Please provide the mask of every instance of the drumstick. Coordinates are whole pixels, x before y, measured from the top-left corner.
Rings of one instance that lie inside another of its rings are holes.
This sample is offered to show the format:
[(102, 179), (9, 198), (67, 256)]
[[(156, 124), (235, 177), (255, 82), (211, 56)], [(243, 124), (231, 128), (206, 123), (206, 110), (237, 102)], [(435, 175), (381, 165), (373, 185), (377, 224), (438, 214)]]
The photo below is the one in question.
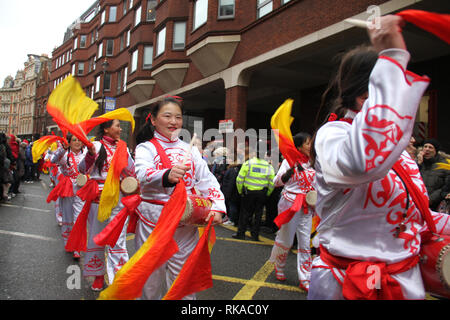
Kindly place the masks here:
[(186, 163), (188, 159), (190, 156), (193, 144), (194, 144), (194, 140), (196, 139), (196, 133), (194, 133), (189, 145), (187, 152), (182, 163), (183, 166), (187, 164)]
[(359, 20), (360, 19), (347, 18), (349, 19), (345, 19), (344, 21), (357, 27), (364, 28), (368, 28), (368, 26), (367, 21)]

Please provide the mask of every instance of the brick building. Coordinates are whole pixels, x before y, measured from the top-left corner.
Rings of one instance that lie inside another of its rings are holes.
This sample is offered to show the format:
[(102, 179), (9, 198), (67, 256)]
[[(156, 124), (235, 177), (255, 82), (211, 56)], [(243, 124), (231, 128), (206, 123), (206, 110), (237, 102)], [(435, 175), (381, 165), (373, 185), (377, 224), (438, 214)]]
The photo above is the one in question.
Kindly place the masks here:
[[(347, 24), (343, 20), (350, 17), (365, 19), (376, 13), (385, 14), (413, 8), (439, 12), (450, 12), (450, 3), (444, 0), (245, 0), (101, 0), (96, 2), (68, 28), (64, 42), (53, 51), (50, 84), (52, 88), (70, 74), (75, 75), (88, 95), (98, 102), (101, 110), (106, 110), (110, 107), (127, 107), (135, 116), (138, 128), (142, 124), (152, 105), (166, 95), (178, 95), (184, 99), (185, 125), (191, 132), (193, 120), (201, 121), (202, 129), (217, 128), (220, 120), (232, 118), (234, 128), (269, 128), (271, 115), (286, 98), (294, 98), (293, 130), (313, 131), (321, 93), (327, 84), (335, 66), (335, 56), (351, 47), (368, 42), (366, 31)], [(424, 135), (436, 137), (444, 143), (450, 135), (450, 128), (443, 119), (448, 119), (449, 83), (448, 79), (450, 47), (428, 33), (409, 25), (403, 31), (412, 58), (410, 67), (412, 71), (428, 74), (433, 80), (425, 97), (417, 120), (424, 128)], [(133, 147), (133, 138), (126, 136), (129, 143)]]

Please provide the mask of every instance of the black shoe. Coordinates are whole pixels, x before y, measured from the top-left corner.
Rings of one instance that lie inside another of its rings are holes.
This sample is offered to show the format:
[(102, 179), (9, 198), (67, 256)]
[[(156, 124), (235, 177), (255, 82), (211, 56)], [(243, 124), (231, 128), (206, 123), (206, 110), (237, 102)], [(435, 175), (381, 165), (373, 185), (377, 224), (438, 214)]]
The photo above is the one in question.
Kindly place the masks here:
[(236, 233), (237, 234), (233, 234), (232, 237), (232, 238), (236, 239), (245, 240), (245, 235), (240, 234)]
[(259, 242), (260, 240), (259, 239), (259, 235), (251, 234), (251, 237), (252, 241), (256, 241)]

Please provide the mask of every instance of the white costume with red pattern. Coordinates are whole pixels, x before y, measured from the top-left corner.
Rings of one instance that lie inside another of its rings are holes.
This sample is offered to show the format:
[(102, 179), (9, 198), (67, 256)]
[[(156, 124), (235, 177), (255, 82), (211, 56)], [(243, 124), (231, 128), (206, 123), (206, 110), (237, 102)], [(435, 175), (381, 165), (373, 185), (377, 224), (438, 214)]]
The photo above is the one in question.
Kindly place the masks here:
[[(113, 209), (109, 219), (101, 223), (97, 218), (99, 203), (92, 202), (88, 218), (89, 227), (87, 249), (84, 259), (84, 268), (83, 272), (84, 276), (102, 276), (105, 272), (105, 247), (97, 245), (94, 241), (93, 238), (104, 229), (107, 224), (118, 214), (123, 207), (121, 200), (122, 195), (120, 195), (118, 203)], [(98, 180), (99, 190), (103, 190), (104, 182), (106, 179), (109, 168), (116, 149), (116, 144), (111, 141), (108, 137), (104, 137), (101, 141), (106, 145), (107, 160), (104, 165), (100, 173), (94, 162), (97, 158), (102, 144), (98, 141), (93, 141), (96, 151), (95, 159), (89, 159), (89, 153), (80, 164), (79, 168), (82, 173), (90, 175), (90, 179)], [(106, 270), (108, 275), (109, 285), (113, 282), (115, 275), (120, 268), (128, 261), (129, 257), (126, 245), (126, 234), (127, 224), (126, 222), (114, 247), (108, 247), (107, 252), (107, 261)], [(134, 169), (134, 161), (128, 152), (128, 166), (124, 168), (121, 174), (121, 178), (129, 176), (135, 176)]]
[[(137, 211), (139, 219), (136, 228), (136, 235), (135, 239), (136, 249), (140, 248), (154, 229), (161, 213), (164, 203), (168, 201), (174, 187), (163, 187), (163, 177), (168, 169), (164, 168), (154, 145), (150, 142), (145, 142), (138, 145), (135, 152), (136, 174), (140, 183), (142, 202), (139, 206)], [(175, 231), (174, 238), (179, 248), (178, 252), (150, 276), (143, 289), (142, 299), (161, 299), (165, 294), (179, 273), (184, 263), (198, 242), (198, 234), (197, 227), (188, 225), (181, 225)], [(210, 198), (213, 204), (211, 210), (226, 213), (224, 198), (217, 180), (209, 170), (206, 163), (202, 158), (197, 148), (192, 148), (191, 160), (185, 164), (191, 167), (183, 177), (188, 194), (192, 193), (193, 188), (203, 196)], [(171, 141), (155, 131), (154, 136), (165, 151), (172, 164), (181, 163), (185, 158), (189, 145), (177, 138)], [(195, 294), (191, 294), (183, 299), (195, 299)]]
[[(312, 219), (313, 209), (309, 206), (307, 210), (303, 207), (297, 211), (289, 222), (282, 225), (277, 233), (270, 260), (275, 263), (276, 272), (283, 274), (284, 269), (289, 251), (292, 246), (295, 235), (297, 236), (297, 270), (300, 283), (303, 287), (308, 288), (310, 280), (311, 262), (310, 238), (312, 225)], [(278, 214), (282, 213), (293, 205), (296, 195), (300, 193), (305, 194), (311, 190), (311, 183), (305, 182), (304, 177), (311, 181), (313, 180), (315, 172), (308, 162), (301, 165), (304, 169), (303, 174), (295, 167), (293, 176), (285, 183), (282, 182), (281, 177), (290, 167), (287, 160), (283, 160), (279, 170), (274, 180), (274, 187), (284, 186), (278, 205)]]
[[(400, 158), (402, 167), (406, 169), (417, 187), (425, 194), (427, 192), (416, 164), (404, 150), (408, 144), (413, 128), (417, 109), (421, 98), (430, 80), (405, 71), (409, 56), (409, 52), (398, 49), (390, 49), (382, 51), (370, 76), (369, 85), (369, 97), (358, 114), (349, 111), (346, 118), (354, 118), (352, 124), (342, 121), (329, 122), (319, 129), (316, 138), (315, 147), (317, 154), (315, 187), (318, 193), (316, 210), (321, 220), (318, 230), (321, 246), (334, 256), (343, 257), (364, 261), (379, 261), (388, 264), (398, 263), (419, 254), (421, 242), (420, 232), (427, 228), (423, 218), (411, 198), (407, 201), (407, 193), (401, 180), (392, 167)], [(345, 274), (345, 270), (330, 267), (318, 256), (313, 262), (309, 294), (308, 299), (343, 299), (342, 284)], [(422, 299), (426, 296), (418, 264), (407, 271), (391, 275), (400, 285), (404, 298), (409, 299)], [(438, 233), (450, 234), (449, 217), (432, 211)], [(396, 236), (396, 228), (402, 221), (407, 227)], [(409, 202), (409, 210), (405, 209)], [(406, 218), (401, 218), (406, 212)]]
[(78, 165), (84, 157), (87, 151), (83, 150), (77, 153), (65, 150), (64, 148), (60, 147), (55, 152), (52, 158), (51, 162), (57, 164), (62, 175), (70, 177), (73, 187), (74, 197), (61, 197), (56, 201), (59, 205), (54, 205), (60, 208), (59, 209), (62, 215), (61, 223), (62, 223), (61, 229), (64, 245), (66, 245), (69, 235), (76, 220), (83, 207), (84, 203), (76, 194), (79, 189), (76, 183), (76, 178), (78, 175)]

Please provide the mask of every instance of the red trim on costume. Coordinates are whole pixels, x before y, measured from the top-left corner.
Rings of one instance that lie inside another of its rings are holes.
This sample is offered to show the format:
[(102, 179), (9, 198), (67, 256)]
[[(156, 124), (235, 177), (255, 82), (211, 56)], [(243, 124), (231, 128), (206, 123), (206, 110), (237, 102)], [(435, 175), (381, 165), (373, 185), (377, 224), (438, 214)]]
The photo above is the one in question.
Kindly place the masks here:
[[(404, 75), (406, 83), (410, 86), (415, 82), (417, 81), (430, 82), (430, 78), (426, 76), (420, 76), (410, 71), (405, 70), (401, 64), (396, 60), (390, 57), (386, 56), (379, 56), (379, 59), (383, 59), (391, 62), (400, 68)], [(409, 80), (407, 76), (409, 76), (413, 78), (412, 82)]]

